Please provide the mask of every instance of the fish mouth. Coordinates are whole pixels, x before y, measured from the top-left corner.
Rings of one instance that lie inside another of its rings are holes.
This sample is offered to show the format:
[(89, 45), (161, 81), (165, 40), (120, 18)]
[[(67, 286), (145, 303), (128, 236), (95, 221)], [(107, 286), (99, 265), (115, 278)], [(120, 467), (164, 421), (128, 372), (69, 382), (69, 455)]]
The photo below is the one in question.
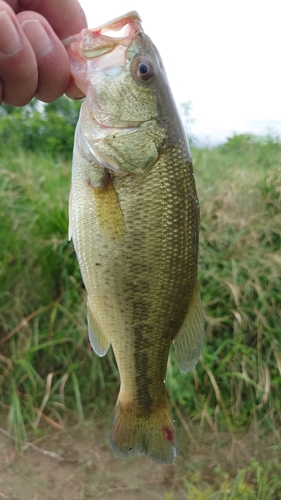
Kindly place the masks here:
[[(124, 135), (135, 132), (138, 128), (138, 126), (120, 126), (116, 127), (108, 126), (100, 122), (92, 116), (93, 119), (92, 124), (92, 128), (88, 140), (93, 144), (97, 144), (101, 142), (106, 138), (110, 136), (114, 137)], [(86, 135), (86, 130), (85, 133)]]
[(143, 32), (140, 15), (136, 11), (132, 11), (128, 13), (93, 29), (84, 29), (78, 34), (69, 37), (63, 40), (64, 44), (69, 56), (71, 69), (71, 74), (78, 88), (86, 95), (89, 82), (86, 74), (92, 70), (109, 71), (115, 71), (111, 69), (114, 66), (116, 73), (123, 71), (126, 61), (126, 52), (133, 39), (138, 32)]
[(132, 10), (125, 14), (105, 23), (98, 27), (93, 30), (101, 33), (111, 31), (116, 32), (114, 31), (119, 31), (127, 25), (132, 30), (138, 31), (141, 27), (141, 18), (137, 11)]
[(77, 57), (81, 57), (87, 60), (88, 59), (99, 57), (115, 50), (118, 45), (123, 45), (128, 46), (133, 37), (140, 31), (142, 31), (141, 20), (139, 15), (135, 10), (128, 13), (104, 24), (96, 28), (92, 29), (85, 28), (78, 34), (67, 38), (62, 41), (65, 46), (70, 58), (77, 60)]
[[(138, 31), (142, 30), (141, 23), (141, 19), (139, 15), (136, 11), (132, 11), (126, 14), (106, 23), (99, 27), (91, 30), (84, 30), (87, 32), (85, 37), (80, 45), (81, 56), (85, 57), (86, 59), (98, 57), (114, 50), (119, 44), (126, 45), (127, 40), (131, 41)], [(114, 35), (118, 32), (117, 36)], [(83, 30), (82, 35), (83, 37)]]

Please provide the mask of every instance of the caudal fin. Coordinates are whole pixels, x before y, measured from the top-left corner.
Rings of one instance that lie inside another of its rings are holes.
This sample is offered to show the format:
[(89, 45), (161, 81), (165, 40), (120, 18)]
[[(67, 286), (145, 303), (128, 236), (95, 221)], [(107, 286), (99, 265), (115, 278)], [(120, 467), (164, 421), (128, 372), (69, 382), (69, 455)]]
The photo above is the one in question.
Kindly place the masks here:
[(115, 410), (112, 427), (111, 436), (111, 445), (114, 452), (117, 456), (124, 457), (128, 457), (139, 453), (143, 453), (150, 459), (158, 463), (165, 464), (172, 464), (179, 451), (179, 446), (175, 430), (169, 405), (167, 400), (165, 407), (151, 413), (145, 416), (140, 416), (133, 413), (131, 407), (130, 410), (125, 410), (118, 401)]

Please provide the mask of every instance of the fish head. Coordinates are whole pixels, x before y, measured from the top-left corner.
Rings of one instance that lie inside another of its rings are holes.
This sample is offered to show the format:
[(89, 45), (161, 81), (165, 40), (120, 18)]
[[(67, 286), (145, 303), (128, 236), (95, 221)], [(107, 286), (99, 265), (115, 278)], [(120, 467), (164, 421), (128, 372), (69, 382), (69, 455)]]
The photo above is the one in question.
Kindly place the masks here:
[(70, 58), (72, 75), (77, 86), (85, 93), (86, 97), (81, 110), (79, 131), (77, 131), (80, 148), (88, 159), (120, 175), (129, 174), (140, 175), (148, 170), (159, 158), (167, 137), (167, 126), (162, 104), (163, 98), (163, 88), (169, 88), (161, 58), (158, 51), (150, 39), (143, 31), (140, 18), (135, 11), (93, 30), (84, 29), (80, 34), (70, 38), (66, 45)]

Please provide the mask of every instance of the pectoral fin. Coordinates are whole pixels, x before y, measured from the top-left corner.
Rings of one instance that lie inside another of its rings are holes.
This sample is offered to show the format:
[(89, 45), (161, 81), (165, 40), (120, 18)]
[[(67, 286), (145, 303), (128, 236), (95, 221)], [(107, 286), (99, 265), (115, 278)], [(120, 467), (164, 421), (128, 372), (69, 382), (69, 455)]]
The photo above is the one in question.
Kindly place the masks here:
[(93, 198), (96, 209), (96, 216), (103, 231), (113, 240), (122, 240), (125, 230), (124, 220), (119, 201), (118, 196), (109, 175), (105, 175), (99, 187), (96, 187), (91, 184)]
[(193, 370), (198, 361), (203, 349), (205, 336), (204, 325), (204, 320), (203, 309), (200, 297), (199, 288), (197, 285), (185, 320), (174, 341), (174, 347), (180, 371), (183, 373)]
[(107, 353), (110, 343), (107, 339), (95, 317), (90, 304), (88, 301), (87, 306), (88, 332), (90, 343), (93, 349), (98, 356), (102, 357)]

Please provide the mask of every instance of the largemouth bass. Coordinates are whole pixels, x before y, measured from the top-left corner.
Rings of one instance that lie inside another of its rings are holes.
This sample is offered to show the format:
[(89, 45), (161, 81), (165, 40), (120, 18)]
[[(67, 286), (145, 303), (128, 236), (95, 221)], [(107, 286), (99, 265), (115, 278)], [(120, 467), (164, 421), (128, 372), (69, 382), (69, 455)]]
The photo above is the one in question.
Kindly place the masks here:
[(166, 369), (170, 346), (173, 341), (180, 371), (185, 372), (193, 369), (201, 354), (204, 340), (204, 323), (197, 278), (199, 208), (190, 153), (185, 133), (174, 102), (159, 53), (142, 28), (137, 12), (132, 12), (92, 31), (87, 29), (68, 40), (67, 48), (71, 62), (72, 74), (76, 83), (86, 96), (82, 106), (75, 137), (70, 205), (70, 230), (88, 297), (88, 329), (91, 345), (98, 356), (104, 356), (111, 344), (116, 358), (121, 384), (112, 424), (111, 445), (116, 455), (129, 456), (142, 452), (157, 463), (172, 463), (179, 449), (165, 388)]

